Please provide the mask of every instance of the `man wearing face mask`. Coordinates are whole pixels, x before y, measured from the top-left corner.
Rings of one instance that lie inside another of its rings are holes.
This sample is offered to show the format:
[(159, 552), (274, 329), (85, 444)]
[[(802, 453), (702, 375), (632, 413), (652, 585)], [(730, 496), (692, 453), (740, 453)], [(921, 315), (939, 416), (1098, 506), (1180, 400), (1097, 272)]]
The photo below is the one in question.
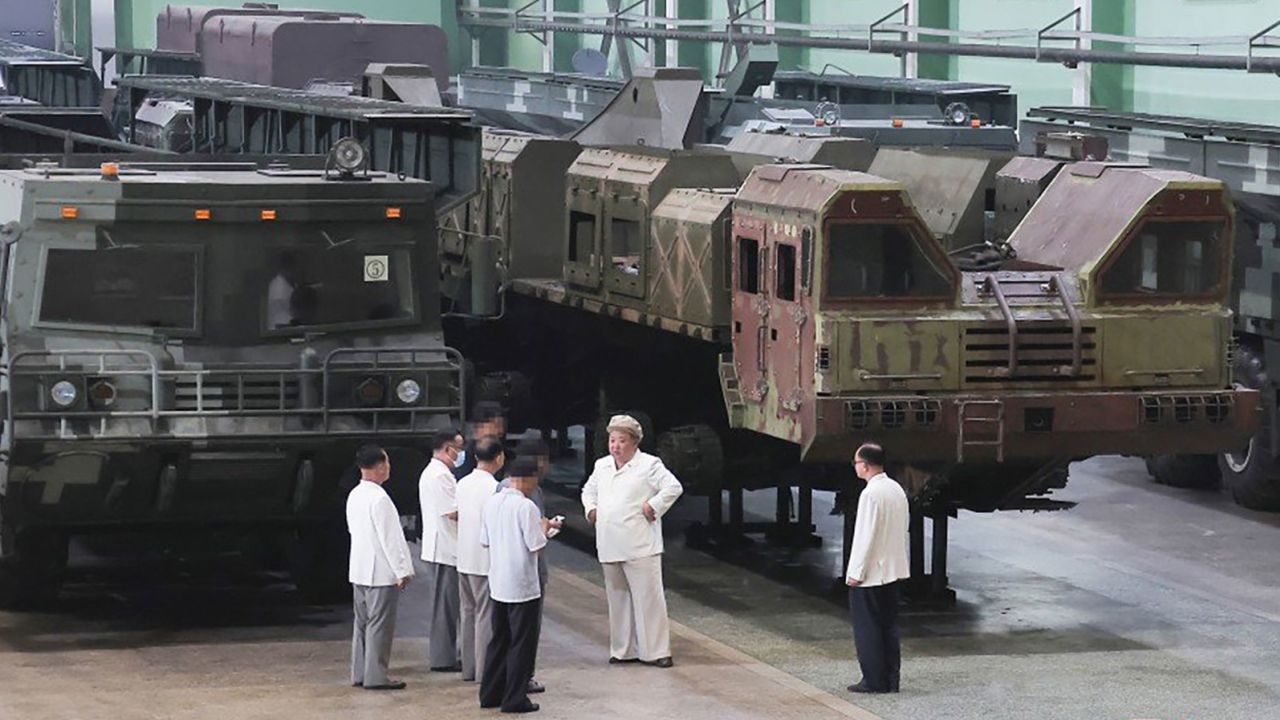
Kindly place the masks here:
[(432, 672), (457, 672), (461, 670), (458, 640), (458, 627), (460, 616), (457, 567), (458, 510), (453, 469), (464, 461), (464, 438), (455, 428), (436, 432), (433, 441), (433, 454), (431, 460), (420, 476), (419, 491), (423, 529), (421, 558), (427, 565), (427, 579), (432, 598), (430, 617), (428, 661)]

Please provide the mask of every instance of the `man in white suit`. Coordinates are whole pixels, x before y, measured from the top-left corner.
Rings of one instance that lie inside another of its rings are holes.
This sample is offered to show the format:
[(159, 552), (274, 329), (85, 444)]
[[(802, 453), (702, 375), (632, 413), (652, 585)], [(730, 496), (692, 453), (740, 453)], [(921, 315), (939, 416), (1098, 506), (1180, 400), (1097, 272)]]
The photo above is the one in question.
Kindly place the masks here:
[(348, 494), (346, 516), (351, 539), (349, 563), (349, 580), (352, 584), (354, 613), (351, 674), (352, 684), (369, 690), (397, 690), (405, 688), (405, 682), (391, 680), (387, 674), (395, 625), (399, 594), (414, 574), (411, 556), (395, 505), (382, 487), (390, 475), (390, 463), (385, 451), (376, 445), (364, 445), (357, 451), (357, 459), (362, 481)]
[(611, 663), (641, 663), (664, 668), (672, 666), (669, 624), (662, 577), (661, 559), (664, 550), (661, 519), (683, 492), (682, 486), (661, 460), (637, 449), (644, 434), (640, 423), (629, 415), (616, 415), (609, 421), (609, 456), (599, 459), (580, 496), (589, 521), (595, 525), (598, 556), (603, 568), (609, 610)]
[(476, 462), (475, 469), (457, 482), (458, 532), (458, 590), (461, 601), (460, 627), (462, 680), (474, 681), (485, 666), (485, 656), (492, 634), (494, 610), (488, 580), (490, 561), (488, 548), (481, 544), (481, 522), (485, 503), (498, 492), (499, 484), (495, 476), (504, 466), (504, 453), (501, 439), (491, 434), (477, 439), (473, 446)]
[(419, 478), (419, 495), (423, 528), (421, 558), (426, 565), (426, 575), (432, 600), (429, 612), (428, 666), (434, 672), (455, 672), (460, 671), (458, 633), (460, 606), (457, 566), (458, 509), (453, 468), (464, 461), (464, 440), (456, 429), (438, 431), (433, 438), (433, 456)]
[(857, 655), (863, 676), (861, 681), (847, 688), (854, 693), (896, 693), (899, 689), (900, 665), (900, 642), (897, 622), (898, 606), (898, 582), (910, 576), (907, 552), (909, 515), (909, 504), (903, 487), (884, 472), (885, 452), (878, 444), (865, 443), (856, 451), (853, 464), (857, 475), (867, 483), (859, 498), (854, 533), (845, 583), (850, 587), (849, 602)]

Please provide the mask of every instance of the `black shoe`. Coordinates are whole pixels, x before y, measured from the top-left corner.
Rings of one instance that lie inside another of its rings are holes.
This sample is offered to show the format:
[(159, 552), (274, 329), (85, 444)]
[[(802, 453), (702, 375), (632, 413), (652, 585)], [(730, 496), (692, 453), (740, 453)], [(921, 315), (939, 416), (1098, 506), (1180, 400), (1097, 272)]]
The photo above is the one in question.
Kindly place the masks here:
[(460, 664), (454, 664), (456, 665), (432, 667), (429, 669), (433, 672), (448, 673), (454, 673), (461, 672), (462, 668)]
[(403, 681), (388, 681), (387, 683), (379, 685), (365, 685), (364, 690), (401, 690), (406, 688), (406, 683)]
[(881, 694), (887, 692), (886, 690), (881, 690), (873, 689), (860, 682), (859, 683), (848, 686), (847, 690), (852, 693), (869, 694)]
[(546, 688), (545, 685), (536, 680), (531, 678), (526, 689), (527, 694), (536, 694), (545, 692)]
[(609, 664), (632, 664), (642, 662), (637, 658), (633, 658), (625, 659), (614, 657), (610, 657)]
[(653, 667), (664, 668), (670, 668), (674, 665), (672, 658), (668, 656), (654, 661), (640, 661), (642, 664)]
[(354, 687), (363, 687), (364, 684), (363, 681), (357, 681), (352, 683), (353, 688)]
[(539, 704), (527, 700), (524, 704), (510, 709), (506, 708), (501, 709), (501, 713), (529, 713), (539, 711)]

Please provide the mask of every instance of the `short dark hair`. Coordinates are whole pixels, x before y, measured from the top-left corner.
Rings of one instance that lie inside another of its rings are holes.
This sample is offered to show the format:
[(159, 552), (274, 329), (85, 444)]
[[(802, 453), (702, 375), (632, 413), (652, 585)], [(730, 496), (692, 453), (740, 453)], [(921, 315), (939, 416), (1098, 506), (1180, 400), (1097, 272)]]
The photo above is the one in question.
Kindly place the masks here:
[(356, 461), (358, 466), (362, 469), (371, 469), (388, 460), (387, 452), (379, 445), (370, 443), (360, 446), (356, 453)]
[(510, 478), (527, 477), (537, 477), (539, 474), (539, 467), (535, 458), (521, 455), (511, 465), (507, 470), (507, 475)]
[(861, 445), (855, 453), (855, 458), (861, 460), (870, 466), (877, 467), (884, 467), (886, 463), (886, 454), (883, 448), (879, 444), (872, 442), (868, 442)]
[(521, 457), (528, 457), (532, 458), (543, 457), (550, 457), (550, 452), (548, 446), (541, 438), (535, 437), (522, 439), (516, 446), (516, 454)]
[(495, 419), (504, 419), (504, 414), (502, 406), (498, 403), (493, 401), (480, 401), (473, 406), (470, 419), (471, 423), (484, 423), (493, 421)]
[(436, 432), (433, 437), (432, 448), (433, 452), (438, 452), (454, 442), (462, 434), (455, 428), (450, 427)]
[(493, 435), (485, 435), (477, 440), (475, 444), (475, 456), (477, 461), (486, 462), (494, 462), (504, 450), (504, 447), (501, 439)]

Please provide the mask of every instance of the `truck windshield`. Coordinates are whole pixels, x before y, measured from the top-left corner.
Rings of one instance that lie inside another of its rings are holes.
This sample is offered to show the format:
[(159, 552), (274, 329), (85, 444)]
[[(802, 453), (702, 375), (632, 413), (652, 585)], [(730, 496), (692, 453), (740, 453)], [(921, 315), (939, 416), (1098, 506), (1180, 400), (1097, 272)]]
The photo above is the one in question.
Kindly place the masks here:
[(939, 298), (951, 295), (951, 285), (948, 278), (921, 245), (922, 240), (912, 225), (904, 223), (841, 222), (828, 225), (828, 244), (826, 298), (834, 300), (897, 298)]
[(1146, 221), (1132, 236), (1117, 258), (1101, 275), (1100, 288), (1104, 295), (1173, 296), (1200, 296), (1217, 293), (1222, 285), (1225, 223), (1220, 220), (1201, 221), (1153, 219)]
[(273, 251), (264, 292), (265, 304), (265, 330), (275, 333), (287, 333), (355, 325), (384, 324), (399, 324), (416, 318), (410, 250), (404, 247), (370, 248), (353, 244), (339, 247), (303, 246), (280, 248)]
[(144, 328), (190, 334), (198, 330), (198, 306), (201, 254), (197, 247), (154, 246), (150, 247), (115, 247), (108, 249), (47, 249), (38, 318), (43, 322), (128, 328)]

